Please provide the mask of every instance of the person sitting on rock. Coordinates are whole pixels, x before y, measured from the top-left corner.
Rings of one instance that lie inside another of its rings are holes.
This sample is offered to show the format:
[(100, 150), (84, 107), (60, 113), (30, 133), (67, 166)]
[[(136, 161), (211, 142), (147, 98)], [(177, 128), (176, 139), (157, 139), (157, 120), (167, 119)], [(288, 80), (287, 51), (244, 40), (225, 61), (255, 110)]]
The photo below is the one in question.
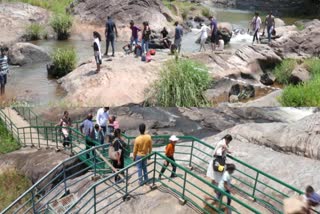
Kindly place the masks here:
[[(172, 135), (169, 139), (169, 143), (166, 147), (165, 149), (165, 153), (166, 157), (173, 161), (175, 163), (171, 163), (172, 167), (172, 172), (170, 178), (175, 178), (176, 176), (176, 168), (174, 156), (175, 148), (176, 143), (179, 141), (179, 137), (178, 139), (175, 135)], [(169, 164), (169, 162), (167, 161), (165, 161), (163, 166), (159, 175), (159, 179), (161, 179), (161, 177), (164, 173)]]
[(305, 193), (306, 200), (308, 205), (308, 213), (310, 213), (310, 210), (314, 207), (319, 207), (320, 205), (320, 196), (319, 194), (315, 192), (313, 187), (309, 185), (310, 186), (307, 186)]
[(169, 33), (166, 28), (165, 26), (162, 31), (160, 33), (162, 34), (162, 38), (161, 40), (163, 43), (165, 48), (170, 48), (171, 42), (169, 39)]
[(96, 73), (99, 73), (100, 71), (100, 67), (102, 63), (101, 44), (100, 46), (101, 39), (101, 35), (98, 32), (94, 31), (93, 33), (94, 41), (93, 45), (94, 55), (97, 67)]

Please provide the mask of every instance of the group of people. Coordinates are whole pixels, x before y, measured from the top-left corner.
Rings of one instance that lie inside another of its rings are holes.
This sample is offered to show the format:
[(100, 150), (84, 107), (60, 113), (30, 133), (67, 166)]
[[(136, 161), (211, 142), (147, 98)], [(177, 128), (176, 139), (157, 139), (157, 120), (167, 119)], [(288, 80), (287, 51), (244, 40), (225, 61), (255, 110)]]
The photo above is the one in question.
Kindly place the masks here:
[(7, 80), (9, 71), (8, 60), (8, 53), (9, 49), (6, 47), (2, 47), (0, 50), (1, 54), (0, 52), (0, 96), (1, 96), (5, 94), (5, 85), (7, 84)]
[[(275, 17), (274, 17), (272, 12), (270, 11), (268, 15), (266, 17), (264, 23), (264, 27), (262, 35), (266, 34), (265, 33), (265, 28), (267, 28), (267, 33), (268, 41), (269, 45), (271, 42), (272, 36), (276, 34), (275, 27)], [(260, 43), (260, 31), (262, 23), (262, 21), (260, 17), (258, 12), (256, 12), (255, 15), (250, 23), (253, 33), (253, 39), (252, 43), (253, 45), (256, 40), (256, 43)]]

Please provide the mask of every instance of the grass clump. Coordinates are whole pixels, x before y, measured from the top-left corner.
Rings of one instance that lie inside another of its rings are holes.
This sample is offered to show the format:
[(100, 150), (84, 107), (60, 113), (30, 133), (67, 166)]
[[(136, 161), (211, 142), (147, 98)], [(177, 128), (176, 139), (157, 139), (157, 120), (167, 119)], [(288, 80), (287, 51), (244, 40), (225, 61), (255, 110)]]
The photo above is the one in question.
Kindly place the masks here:
[(66, 48), (60, 49), (61, 48), (57, 49), (51, 54), (52, 66), (51, 70), (50, 68), (49, 75), (51, 76), (60, 78), (71, 72), (71, 71), (75, 69), (77, 61), (77, 57), (75, 49), (71, 48)]
[(206, 7), (203, 7), (201, 11), (202, 16), (206, 17), (207, 18), (208, 18), (214, 15), (212, 13), (210, 9), (211, 8)]
[[(31, 181), (26, 177), (20, 174), (15, 170), (13, 169), (9, 169), (11, 170), (6, 170), (2, 172), (0, 172), (0, 210), (3, 210), (22, 194), (31, 186)], [(28, 197), (26, 197), (26, 198), (18, 202), (21, 206), (23, 204), (27, 201)]]
[(178, 60), (171, 60), (166, 63), (164, 67), (160, 73), (160, 80), (153, 85), (151, 97), (155, 99), (154, 103), (158, 106), (169, 107), (177, 106), (182, 107), (193, 107), (208, 106), (209, 103), (203, 95), (203, 93), (209, 86), (212, 80), (208, 72), (208, 69), (202, 64), (186, 59), (180, 59)]
[(40, 7), (51, 11), (55, 13), (56, 14), (61, 14), (66, 13), (66, 8), (71, 4), (73, 0), (8, 0), (11, 2), (21, 2), (31, 4), (31, 5)]
[(44, 27), (41, 25), (37, 23), (33, 23), (29, 25), (26, 30), (26, 39), (29, 40), (37, 40), (41, 39), (42, 35), (44, 32)]
[(304, 65), (305, 64), (308, 71), (314, 76), (320, 74), (320, 59), (315, 57), (307, 59), (304, 61)]
[(72, 24), (73, 20), (71, 16), (66, 14), (56, 14), (52, 19), (50, 23), (51, 27), (53, 28), (57, 35), (58, 40), (65, 40), (69, 38), (70, 32), (69, 32), (72, 26)]
[(5, 154), (19, 149), (20, 147), (20, 145), (18, 143), (8, 131), (5, 126), (2, 122), (1, 120), (0, 122), (0, 155), (3, 154)]
[(320, 107), (320, 74), (316, 74), (313, 79), (308, 82), (306, 82), (296, 86), (290, 85), (284, 89), (282, 96), (280, 98), (280, 102), (282, 106), (291, 107)]
[(293, 59), (286, 59), (282, 61), (281, 64), (277, 65), (274, 71), (274, 74), (276, 78), (277, 82), (281, 83), (282, 84), (289, 84), (289, 79), (296, 65), (296, 61)]

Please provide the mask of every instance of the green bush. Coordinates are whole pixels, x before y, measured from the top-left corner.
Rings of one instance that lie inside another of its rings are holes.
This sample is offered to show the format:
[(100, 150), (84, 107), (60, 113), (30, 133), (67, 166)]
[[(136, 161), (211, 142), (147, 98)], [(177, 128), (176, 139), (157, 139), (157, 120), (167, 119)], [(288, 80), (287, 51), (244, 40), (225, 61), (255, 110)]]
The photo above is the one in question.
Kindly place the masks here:
[(26, 36), (27, 40), (37, 40), (41, 39), (42, 34), (44, 31), (44, 30), (43, 26), (37, 23), (33, 23), (29, 25), (26, 30)]
[(20, 147), (20, 146), (16, 140), (13, 137), (7, 130), (3, 123), (1, 121), (0, 123), (0, 155), (3, 154), (5, 154), (19, 149)]
[(201, 11), (202, 15), (203, 16), (208, 18), (213, 15), (210, 9), (211, 8), (205, 7), (203, 7)]
[(307, 69), (312, 75), (316, 75), (320, 74), (320, 59), (315, 57), (313, 58), (307, 59), (304, 61), (304, 65), (305, 64)]
[(296, 65), (296, 61), (292, 59), (286, 59), (282, 61), (281, 64), (277, 65), (274, 71), (275, 77), (276, 77), (276, 81), (282, 84), (287, 84), (289, 83), (289, 79)]
[(212, 80), (208, 73), (208, 69), (203, 65), (199, 63), (186, 59), (181, 59), (179, 60), (171, 60), (165, 63), (164, 67), (160, 73), (160, 79), (153, 86), (151, 92), (151, 98), (155, 99), (154, 103), (158, 106), (169, 107), (177, 106), (182, 107), (195, 107), (206, 106), (209, 104), (203, 95), (203, 93), (209, 86)]
[(181, 15), (184, 20), (186, 20), (188, 17), (188, 13), (189, 15), (190, 9), (188, 8), (184, 8), (182, 11)]
[(69, 73), (76, 68), (77, 58), (75, 49), (71, 48), (65, 48), (63, 49), (56, 49), (51, 55), (52, 63), (52, 67), (48, 70), (48, 74), (53, 77), (62, 77)]
[(285, 88), (282, 95), (280, 99), (280, 101), (283, 106), (292, 107), (320, 107), (320, 74), (317, 74), (313, 79), (300, 85), (296, 86), (291, 85)]
[(71, 16), (66, 14), (58, 14), (54, 16), (50, 23), (51, 27), (53, 28), (57, 35), (58, 40), (64, 40), (68, 39), (70, 34), (69, 32), (72, 26), (72, 21), (73, 21)]

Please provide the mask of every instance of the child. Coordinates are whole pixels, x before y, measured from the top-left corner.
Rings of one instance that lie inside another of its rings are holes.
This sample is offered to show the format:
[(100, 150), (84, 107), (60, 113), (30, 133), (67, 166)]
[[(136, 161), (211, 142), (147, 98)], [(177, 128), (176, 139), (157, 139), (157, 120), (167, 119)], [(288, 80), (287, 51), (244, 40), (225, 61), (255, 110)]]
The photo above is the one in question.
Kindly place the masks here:
[(311, 186), (307, 186), (305, 194), (308, 205), (308, 208), (311, 209), (312, 207), (316, 207), (320, 205), (320, 195), (314, 191), (313, 187)]
[(102, 58), (100, 42), (101, 42), (101, 36), (98, 32), (94, 31), (93, 34), (94, 40), (93, 47), (94, 51), (94, 55), (97, 67), (96, 73), (99, 73), (100, 71), (100, 67), (102, 63)]
[[(175, 162), (174, 155), (175, 149), (175, 145), (178, 140), (179, 142), (179, 138), (178, 138), (174, 135), (172, 135), (169, 139), (169, 143), (166, 147), (165, 152), (166, 157), (170, 159)], [(159, 175), (159, 179), (161, 179), (161, 177), (165, 171), (170, 162), (166, 161), (165, 160), (164, 166), (163, 166)], [(172, 170), (171, 178), (175, 178), (176, 176), (176, 168), (175, 164), (171, 163), (173, 169)]]
[(98, 124), (95, 124), (94, 131), (94, 140), (100, 142), (102, 146), (104, 143), (104, 135), (103, 131)]
[[(233, 164), (227, 164), (227, 168), (225, 172), (223, 174), (222, 178), (219, 182), (219, 183), (218, 187), (224, 191), (230, 194), (233, 193), (233, 189), (231, 187), (231, 176), (234, 172), (236, 169), (235, 165)], [(227, 203), (228, 207), (227, 209), (228, 211), (231, 204), (231, 198), (228, 197), (227, 199)], [(217, 192), (217, 198), (220, 200), (222, 200), (222, 196), (223, 196), (221, 192)]]
[(0, 65), (0, 95), (3, 95), (5, 92), (5, 86), (7, 82), (7, 75), (9, 71), (8, 60), (7, 56), (8, 50), (8, 49), (6, 46), (5, 48), (1, 48)]

